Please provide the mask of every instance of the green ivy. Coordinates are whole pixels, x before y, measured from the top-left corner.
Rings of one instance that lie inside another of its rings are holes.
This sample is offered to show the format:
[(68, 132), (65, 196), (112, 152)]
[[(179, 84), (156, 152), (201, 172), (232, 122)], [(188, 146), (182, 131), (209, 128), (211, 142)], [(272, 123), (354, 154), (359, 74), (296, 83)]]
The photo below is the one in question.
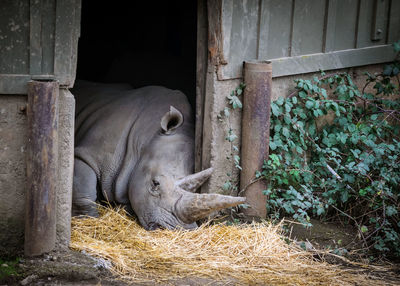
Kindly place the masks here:
[[(382, 73), (374, 75), (366, 73), (367, 80), (362, 91), (355, 85), (350, 75), (346, 73), (339, 73), (328, 75), (322, 72), (321, 77), (315, 77), (311, 80), (305, 79), (295, 80), (297, 91), (285, 98), (280, 98), (271, 103), (271, 120), (270, 157), (264, 163), (263, 169), (255, 176), (267, 178), (270, 187), (263, 192), (268, 197), (267, 210), (273, 220), (288, 215), (309, 226), (311, 217), (330, 218), (339, 216), (347, 220), (358, 228), (360, 240), (364, 247), (373, 248), (385, 254), (400, 256), (400, 117), (399, 79), (400, 63), (397, 57), (394, 63), (385, 66)], [(396, 52), (400, 52), (400, 42), (393, 44)]]
[[(242, 95), (245, 88), (245, 83), (240, 83), (226, 98), (228, 102), (228, 106), (223, 109), (218, 115), (218, 120), (221, 122), (225, 122), (228, 128), (226, 132), (225, 140), (229, 142), (231, 147), (230, 153), (227, 159), (233, 162), (234, 168), (241, 170), (240, 162), (239, 149), (237, 144), (238, 138), (233, 129), (230, 119), (231, 113), (238, 109), (242, 109), (242, 103), (239, 97)], [(231, 175), (234, 171), (233, 169), (231, 173), (227, 173), (227, 179), (222, 186), (223, 190), (232, 194), (233, 195), (237, 195), (238, 191), (238, 184), (237, 180)]]

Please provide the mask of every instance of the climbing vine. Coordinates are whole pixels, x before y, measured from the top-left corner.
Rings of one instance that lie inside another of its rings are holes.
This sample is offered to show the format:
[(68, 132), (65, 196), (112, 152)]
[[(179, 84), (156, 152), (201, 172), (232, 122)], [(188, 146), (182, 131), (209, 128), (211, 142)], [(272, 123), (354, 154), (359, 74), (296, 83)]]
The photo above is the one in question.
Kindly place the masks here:
[(295, 79), (296, 91), (285, 98), (281, 97), (271, 104), (271, 121), (270, 154), (262, 169), (256, 176), (265, 178), (269, 183), (269, 188), (263, 192), (267, 197), (267, 208), (271, 218), (275, 220), (288, 215), (309, 226), (311, 216), (337, 220), (354, 225), (357, 229), (360, 243), (366, 248), (376, 250), (383, 254), (400, 256), (400, 111), (399, 80), (400, 64), (399, 59), (400, 41), (393, 45), (397, 55), (395, 62), (385, 66), (380, 74), (366, 74), (367, 78), (364, 87), (360, 89), (355, 85), (351, 76), (347, 73), (326, 74), (322, 72), (320, 77), (315, 77), (311, 80), (305, 79)]
[(237, 195), (238, 191), (238, 185), (233, 175), (236, 169), (241, 170), (240, 161), (238, 142), (238, 137), (234, 131), (232, 127), (231, 118), (231, 114), (237, 110), (242, 108), (242, 103), (240, 98), (243, 93), (245, 86), (242, 82), (226, 98), (228, 104), (218, 115), (218, 121), (226, 123), (227, 127), (225, 138), (230, 144), (230, 152), (227, 158), (228, 160), (233, 161), (233, 167), (231, 171), (226, 174), (228, 178), (223, 185), (222, 188), (224, 191), (228, 191), (232, 194)]

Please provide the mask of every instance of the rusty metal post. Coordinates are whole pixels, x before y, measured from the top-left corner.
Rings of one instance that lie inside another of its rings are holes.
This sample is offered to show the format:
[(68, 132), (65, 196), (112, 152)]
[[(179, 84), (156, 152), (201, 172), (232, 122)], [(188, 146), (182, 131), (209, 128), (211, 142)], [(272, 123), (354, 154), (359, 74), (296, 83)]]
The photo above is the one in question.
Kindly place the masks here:
[(266, 198), (262, 192), (266, 187), (265, 182), (259, 181), (252, 183), (255, 177), (255, 172), (261, 170), (264, 160), (268, 158), (269, 146), (270, 110), (271, 95), (272, 73), (271, 63), (264, 61), (244, 62), (244, 82), (246, 85), (243, 98), (242, 129), (241, 158), (242, 164), (242, 169), (240, 179), (240, 189), (244, 190), (244, 194), (247, 198), (247, 203), (251, 206), (243, 211), (248, 216), (266, 218)]
[(40, 255), (54, 249), (56, 240), (56, 191), (58, 175), (57, 169), (58, 151), (58, 106), (59, 86), (57, 81), (30, 81), (28, 84), (28, 104), (27, 108), (28, 126), (27, 165), (27, 184), (25, 230), (25, 255), (30, 256)]

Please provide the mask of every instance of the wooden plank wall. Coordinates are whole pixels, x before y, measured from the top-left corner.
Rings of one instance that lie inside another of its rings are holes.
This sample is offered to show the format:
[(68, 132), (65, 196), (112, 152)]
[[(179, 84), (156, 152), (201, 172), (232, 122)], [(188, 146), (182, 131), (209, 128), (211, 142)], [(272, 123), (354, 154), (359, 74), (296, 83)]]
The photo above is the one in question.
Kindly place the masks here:
[[(283, 58), (334, 52), (347, 50), (383, 46), (400, 39), (400, 1), (396, 0), (246, 0), (224, 0), (222, 17), (223, 43), (223, 51), (227, 64), (220, 67), (219, 72), (219, 79), (238, 78), (242, 76), (242, 61), (247, 60), (257, 59), (264, 60), (271, 60)], [(388, 57), (382, 55), (382, 62)], [(377, 54), (383, 49), (376, 49)], [(375, 57), (379, 62), (379, 55)], [(363, 62), (362, 58), (357, 62)], [(342, 68), (339, 64), (336, 68)]]
[(0, 94), (27, 94), (27, 82), (31, 79), (57, 79), (61, 86), (72, 86), (75, 78), (77, 58), (77, 43), (80, 31), (80, 12), (81, 0), (1, 0), (0, 9)]

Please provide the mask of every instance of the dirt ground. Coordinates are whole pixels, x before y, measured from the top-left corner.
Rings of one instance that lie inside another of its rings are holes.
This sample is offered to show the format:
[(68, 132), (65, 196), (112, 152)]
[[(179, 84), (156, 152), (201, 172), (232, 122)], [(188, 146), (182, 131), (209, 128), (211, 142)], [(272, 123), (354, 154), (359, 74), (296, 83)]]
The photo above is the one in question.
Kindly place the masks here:
[[(0, 279), (0, 286), (22, 286), (26, 285), (43, 286), (62, 286), (60, 285), (73, 286), (83, 285), (86, 286), (101, 286), (154, 285), (154, 282), (148, 283), (131, 283), (123, 282), (112, 274), (107, 268), (108, 266), (106, 261), (100, 259), (96, 259), (84, 254), (71, 250), (62, 252), (49, 254), (41, 257), (29, 259), (22, 259), (17, 266), (19, 274)], [(181, 286), (192, 285), (196, 286), (205, 285), (230, 285), (225, 282), (213, 281), (214, 280), (195, 277), (188, 277), (184, 279), (165, 281), (161, 281), (156, 284), (165, 285), (174, 285)]]
[[(113, 275), (108, 269), (110, 265), (107, 261), (100, 259), (94, 258), (86, 254), (70, 250), (60, 252), (55, 252), (34, 258), (26, 258), (20, 259), (18, 263), (14, 268), (18, 274), (14, 273), (8, 276), (0, 276), (0, 286), (23, 286), (27, 285), (38, 286), (59, 286), (63, 285), (70, 286), (76, 286), (80, 285), (89, 286), (101, 286), (154, 285), (154, 282), (148, 283), (130, 283), (124, 282)], [(184, 279), (165, 281), (161, 281), (156, 284), (181, 286), (192, 285), (196, 286), (205, 285), (230, 285), (225, 282), (221, 282), (197, 277), (188, 277)], [(233, 280), (231, 285), (237, 284)], [(0, 267), (4, 267), (3, 263)], [(158, 279), (154, 278), (155, 282)]]
[(357, 235), (357, 231), (353, 227), (349, 225), (341, 225), (337, 223), (325, 223), (315, 219), (311, 219), (311, 223), (313, 226), (309, 228), (304, 227), (298, 223), (287, 223), (288, 227), (288, 236), (293, 239), (297, 241), (302, 241), (306, 242), (306, 246), (312, 246), (318, 249), (330, 248), (333, 249), (347, 248), (352, 249), (358, 241)]
[[(0, 286), (23, 285), (52, 286), (65, 285), (69, 286), (88, 285), (120, 286), (131, 285), (153, 285), (156, 283), (127, 283), (120, 280), (109, 271), (110, 263), (104, 260), (94, 258), (84, 253), (80, 253), (75, 251), (67, 250), (68, 251), (47, 254), (43, 256), (35, 258), (23, 258), (16, 262), (12, 266), (14, 271), (10, 271), (10, 275), (4, 275), (5, 271), (0, 271)], [(288, 234), (299, 243), (303, 243), (304, 246), (311, 251), (325, 248), (338, 249), (350, 246), (356, 238), (356, 234), (352, 228), (335, 224), (322, 223), (318, 221), (313, 221), (314, 228), (308, 229), (296, 224), (288, 224)], [(378, 267), (373, 267), (363, 270), (366, 272), (373, 272), (374, 276), (379, 277), (389, 285), (400, 285), (400, 264), (392, 263), (387, 263), (386, 268)], [(175, 285), (179, 286), (190, 285), (239, 285), (235, 281), (225, 282), (216, 281), (209, 279), (194, 277), (188, 277), (180, 280), (161, 281), (156, 284), (163, 285)], [(348, 268), (362, 267), (363, 261), (358, 265), (351, 264), (341, 259), (326, 259), (331, 263), (336, 263)], [(0, 270), (10, 267), (7, 262), (0, 265)]]

